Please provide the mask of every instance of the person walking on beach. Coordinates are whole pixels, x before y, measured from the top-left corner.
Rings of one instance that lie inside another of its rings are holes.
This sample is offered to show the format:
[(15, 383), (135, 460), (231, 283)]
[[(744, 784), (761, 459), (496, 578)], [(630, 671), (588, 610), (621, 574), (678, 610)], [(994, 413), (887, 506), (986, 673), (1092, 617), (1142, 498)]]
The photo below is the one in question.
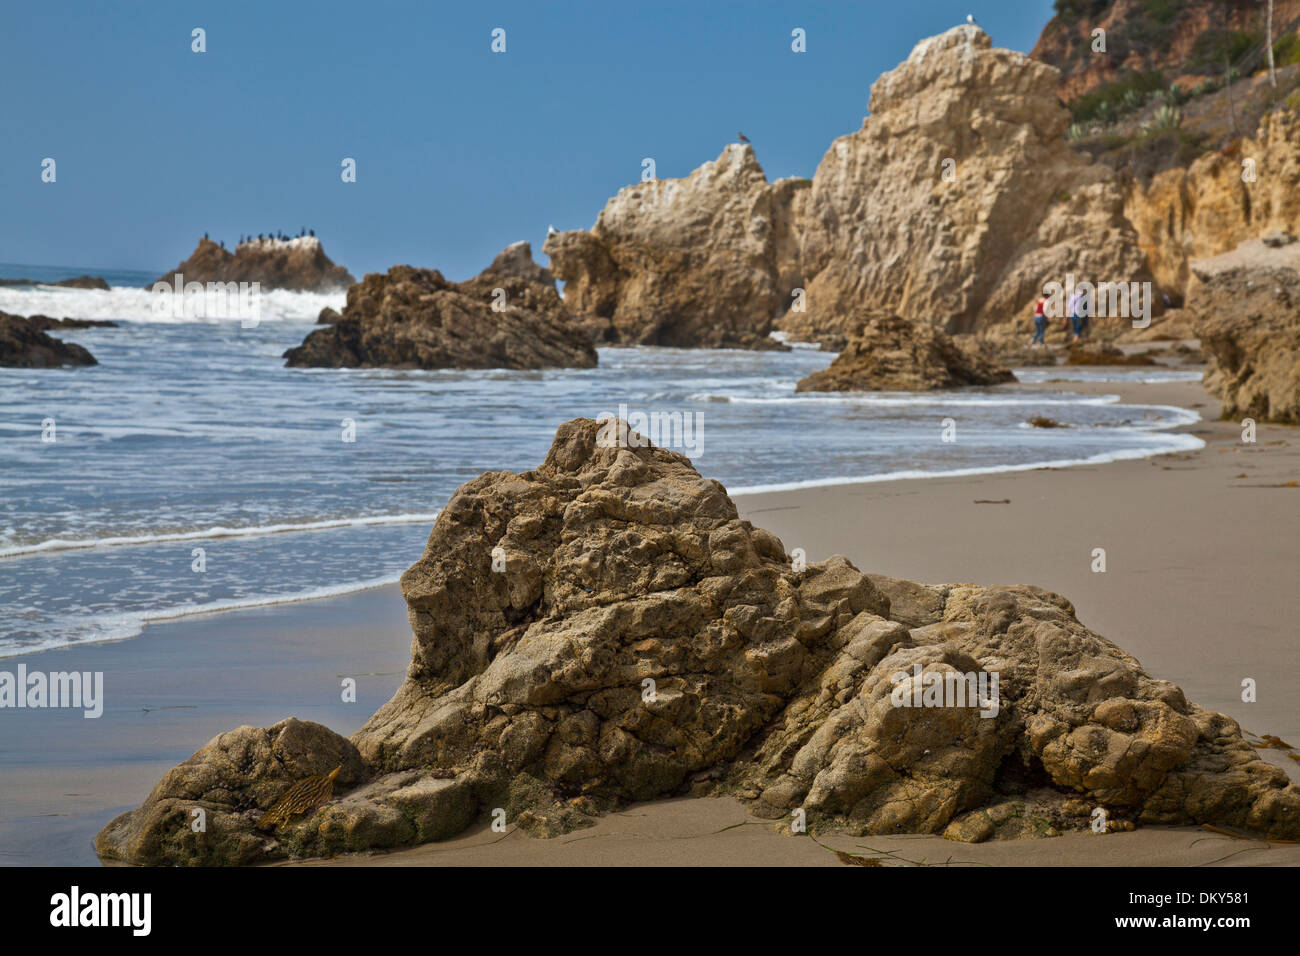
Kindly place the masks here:
[(1035, 331), (1029, 347), (1039, 347), (1045, 344), (1045, 334), (1048, 322), (1045, 312), (1046, 298), (1040, 294), (1035, 304), (1034, 311), (1034, 323)]
[(1076, 290), (1070, 298), (1067, 307), (1068, 325), (1072, 334), (1071, 343), (1078, 342), (1087, 333), (1087, 318), (1081, 314), (1081, 304), (1084, 297), (1081, 291)]

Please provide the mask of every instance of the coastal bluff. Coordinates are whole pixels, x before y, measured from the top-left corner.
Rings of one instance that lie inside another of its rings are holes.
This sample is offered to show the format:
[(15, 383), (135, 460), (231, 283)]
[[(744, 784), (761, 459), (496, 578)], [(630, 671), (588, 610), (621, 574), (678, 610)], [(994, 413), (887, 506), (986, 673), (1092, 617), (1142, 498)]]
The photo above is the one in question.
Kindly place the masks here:
[(904, 62), (876, 79), (862, 128), (832, 141), (811, 180), (790, 178), (769, 183), (750, 145), (735, 144), (681, 179), (654, 179), (625, 187), (605, 205), (591, 229), (554, 233), (544, 245), (573, 312), (604, 341), (694, 347), (773, 347), (768, 335), (775, 326), (796, 341), (844, 341), (846, 329), (863, 311), (886, 313), (955, 333), (981, 333), (1027, 315), (1044, 282), (1068, 275), (1139, 282), (1152, 279), (1137, 233), (1124, 215), (1124, 194), (1114, 170), (1072, 150), (1065, 138), (1070, 115), (1058, 98), (1059, 70), (1015, 51), (997, 48), (978, 26), (962, 25), (919, 42)]
[[(842, 556), (806, 564), (772, 534), (742, 519), (722, 484), (702, 477), (686, 457), (641, 440), (624, 422), (579, 419), (560, 425), (544, 462), (527, 472), (491, 471), (460, 486), (440, 512), (423, 554), (400, 580), (414, 636), (404, 685), (350, 739), (298, 719), (222, 733), (162, 778), (140, 807), (111, 820), (95, 840), (100, 857), (142, 864), (219, 865), (386, 849), (440, 840), (493, 815), (538, 836), (571, 831), (630, 801), (685, 795), (734, 794), (763, 819), (805, 819), (808, 832), (939, 833), (957, 840), (1042, 837), (1103, 822), (1107, 830), (1150, 824), (1212, 824), (1275, 839), (1300, 839), (1300, 792), (1283, 771), (1261, 760), (1232, 719), (1190, 703), (1176, 685), (1149, 676), (1132, 656), (1082, 625), (1065, 597), (1031, 586), (925, 585), (860, 571)], [(284, 821), (262, 819), (294, 783), (333, 774), (335, 798)], [(199, 809), (206, 827), (191, 828)]]
[(558, 293), (551, 273), (534, 263), (528, 242), (511, 244), (479, 275), (460, 283), (447, 280), (438, 270), (399, 265), (382, 274), (370, 274), (349, 289), (342, 313), (325, 310), (302, 344), (283, 353), (289, 367), (463, 369), (591, 368), (597, 364), (597, 354), (589, 336), (575, 322)]
[(181, 273), (184, 282), (259, 282), (263, 291), (278, 289), (293, 291), (326, 292), (342, 290), (352, 285), (356, 280), (344, 267), (333, 263), (325, 253), (319, 238), (310, 235), (287, 239), (269, 238), (253, 238), (240, 243), (233, 252), (204, 236), (189, 257), (156, 281), (171, 285), (176, 273)]

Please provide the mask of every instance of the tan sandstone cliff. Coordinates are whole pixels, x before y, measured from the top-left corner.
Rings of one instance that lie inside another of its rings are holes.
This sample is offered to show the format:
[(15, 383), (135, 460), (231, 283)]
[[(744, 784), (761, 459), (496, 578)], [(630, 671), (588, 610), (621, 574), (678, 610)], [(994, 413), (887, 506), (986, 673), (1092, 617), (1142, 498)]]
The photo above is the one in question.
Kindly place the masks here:
[(1289, 236), (1277, 236), (1265, 241), (1249, 239), (1227, 254), (1192, 261), (1191, 299), (1196, 320), (1196, 330), (1208, 359), (1204, 380), (1207, 390), (1223, 399), (1221, 416), (1300, 424), (1300, 242)]
[[(1123, 210), (1138, 232), (1139, 243), (1159, 284), (1178, 297), (1185, 296), (1192, 281), (1191, 260), (1229, 252), (1242, 242), (1276, 229), (1300, 234), (1300, 114), (1285, 109), (1265, 115), (1254, 138), (1245, 138), (1226, 151), (1217, 151), (1194, 161), (1189, 167), (1160, 172), (1147, 183), (1135, 181), (1127, 185)], [(1243, 162), (1253, 159), (1253, 181), (1248, 181), (1251, 171)]]
[(1110, 170), (1072, 152), (1063, 139), (1069, 116), (1056, 97), (1057, 70), (1018, 53), (992, 47), (989, 37), (975, 26), (960, 26), (918, 44), (904, 63), (879, 78), (872, 88), (870, 114), (859, 131), (835, 140), (814, 176), (802, 249), (811, 324), (831, 326), (859, 305), (938, 325), (951, 332), (977, 331), (1022, 315), (1047, 280), (1065, 281), (1067, 272), (1092, 281), (1140, 281), (1148, 277), (1136, 235), (1122, 215), (1122, 195)]
[(1123, 196), (1111, 169), (1072, 152), (1063, 138), (1069, 116), (1056, 97), (1057, 70), (1014, 51), (996, 49), (979, 27), (961, 26), (919, 43), (905, 62), (876, 80), (863, 128), (832, 143), (811, 181), (788, 179), (769, 184), (750, 147), (735, 144), (685, 178), (626, 186), (602, 211), (593, 229), (553, 234), (544, 247), (557, 277), (566, 281), (566, 303), (607, 341), (686, 346), (764, 345), (774, 316), (797, 339), (852, 335), (863, 313), (884, 312), (958, 332), (978, 331), (1024, 315), (1047, 280), (1142, 281), (1150, 278), (1135, 233), (1123, 216)]

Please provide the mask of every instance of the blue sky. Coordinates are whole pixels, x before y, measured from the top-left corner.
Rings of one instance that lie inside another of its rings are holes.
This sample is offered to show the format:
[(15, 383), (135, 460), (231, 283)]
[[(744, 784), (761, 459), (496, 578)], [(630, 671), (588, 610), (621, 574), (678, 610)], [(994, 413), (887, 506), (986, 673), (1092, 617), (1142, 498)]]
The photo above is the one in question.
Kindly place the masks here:
[[(744, 131), (769, 177), (811, 176), (832, 138), (859, 127), (875, 77), (904, 59), (916, 41), (975, 15), (997, 46), (1028, 51), (1052, 13), (1050, 0), (799, 3), (718, 2), (424, 3), (153, 2), (36, 4), (5, 0), (0, 46), (0, 101), (7, 131), (0, 157), (0, 261), (163, 272), (185, 257), (205, 230), (231, 246), (239, 234), (314, 227), (332, 258), (359, 276), (400, 262), (438, 268), (455, 280), (475, 274), (512, 240), (529, 239), (538, 258), (547, 227), (586, 228), (617, 189), (640, 178), (642, 157), (654, 157), (660, 178), (684, 176)], [(206, 29), (207, 52), (191, 53), (191, 29)], [(340, 181), (342, 158), (356, 158), (357, 182)], [(41, 161), (56, 159), (57, 183), (41, 183)], [(491, 30), (506, 29), (506, 53), (491, 53)], [(793, 28), (807, 30), (807, 53), (790, 50)]]

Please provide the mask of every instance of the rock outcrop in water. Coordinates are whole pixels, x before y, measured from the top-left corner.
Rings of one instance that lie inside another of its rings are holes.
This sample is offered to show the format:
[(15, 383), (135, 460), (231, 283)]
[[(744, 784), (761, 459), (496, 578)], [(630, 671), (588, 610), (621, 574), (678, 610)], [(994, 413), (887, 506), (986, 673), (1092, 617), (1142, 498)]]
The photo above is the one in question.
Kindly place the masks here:
[(0, 287), (13, 286), (46, 285), (87, 290), (97, 290), (106, 291), (110, 288), (106, 280), (101, 277), (84, 275), (50, 282), (23, 278), (15, 279), (0, 279)]
[(58, 321), (44, 316), (23, 317), (0, 312), (0, 366), (18, 368), (55, 368), (69, 366), (90, 366), (98, 364), (96, 359), (82, 346), (51, 337), (43, 329), (59, 326)]
[(201, 239), (191, 256), (155, 281), (173, 285), (176, 273), (181, 273), (184, 282), (259, 282), (262, 292), (276, 289), (319, 292), (337, 291), (351, 286), (356, 280), (345, 268), (332, 262), (324, 252), (319, 239), (314, 236), (302, 236), (290, 239), (250, 239), (238, 245), (233, 253), (205, 237)]
[(533, 262), (528, 242), (508, 246), (484, 272), (466, 282), (450, 282), (436, 270), (394, 265), (386, 274), (370, 274), (349, 289), (343, 314), (324, 314), (301, 345), (285, 352), (287, 366), (343, 367), (525, 369), (595, 367), (598, 358), (590, 339), (573, 321), (549, 273)]
[(867, 319), (827, 369), (813, 373), (798, 382), (796, 391), (918, 391), (977, 385), (991, 385), (1016, 380), (1012, 373), (978, 348), (969, 337), (963, 337), (962, 344), (934, 326), (912, 323), (896, 316), (880, 316)]
[(550, 235), (543, 248), (557, 277), (565, 282), (565, 301), (601, 341), (631, 344), (691, 347), (780, 348), (769, 336), (772, 320), (788, 308), (797, 280), (795, 219), (800, 204), (807, 193), (808, 180), (788, 179), (769, 184), (749, 145), (731, 144), (715, 160), (704, 164), (683, 179), (650, 180), (626, 187), (608, 202), (590, 231), (576, 230)]
[[(142, 806), (111, 821), (95, 841), (100, 856), (140, 863), (211, 864), (388, 848), (442, 839), (500, 808), (509, 823), (539, 834), (570, 830), (627, 801), (690, 793), (734, 793), (772, 819), (803, 808), (811, 831), (840, 827), (856, 833), (941, 832), (966, 840), (990, 836), (980, 808), (1029, 800), (1058, 827), (1085, 827), (1095, 806), (1120, 823), (1213, 823), (1276, 838), (1300, 838), (1300, 793), (1283, 771), (1260, 760), (1232, 720), (1189, 703), (1175, 685), (1149, 677), (1132, 657), (1079, 623), (1068, 600), (1033, 587), (928, 586), (860, 572), (842, 556), (806, 566), (790, 560), (780, 539), (742, 520), (721, 484), (702, 478), (683, 455), (643, 444), (620, 423), (577, 420), (561, 425), (543, 465), (527, 473), (489, 472), (461, 486), (438, 516), (423, 556), (401, 578), (414, 632), (411, 664), (403, 687), (350, 740), (300, 720), (222, 734), (164, 777)], [(339, 768), (334, 802), (263, 832), (258, 821), (294, 783)], [(192, 832), (190, 810), (206, 810), (207, 832)]]
[(1193, 310), (1197, 316), (1196, 331), (1209, 360), (1203, 380), (1207, 390), (1223, 400), (1223, 417), (1300, 424), (1300, 241), (1271, 247), (1260, 240), (1249, 240), (1230, 253), (1193, 262)]

